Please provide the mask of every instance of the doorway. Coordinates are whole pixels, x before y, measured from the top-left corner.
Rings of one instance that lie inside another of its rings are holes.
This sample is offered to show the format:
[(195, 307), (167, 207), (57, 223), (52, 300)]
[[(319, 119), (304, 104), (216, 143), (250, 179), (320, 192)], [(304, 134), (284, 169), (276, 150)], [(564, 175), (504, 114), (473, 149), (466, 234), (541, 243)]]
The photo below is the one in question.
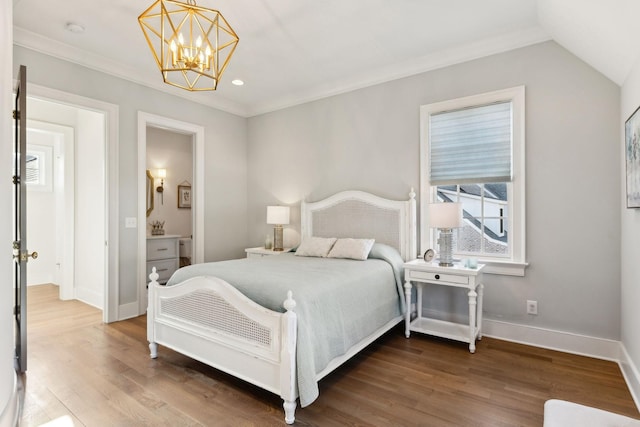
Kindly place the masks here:
[[(75, 299), (74, 280), (74, 250), (75, 246), (74, 235), (75, 199), (74, 164), (74, 127), (66, 126), (30, 119), (27, 122), (27, 155), (32, 159), (27, 180), (27, 198), (29, 205), (27, 216), (27, 226), (30, 231), (29, 246), (38, 249), (40, 257), (29, 265), (28, 286), (37, 284), (52, 283), (58, 286), (60, 300)], [(36, 110), (34, 116), (47, 117), (40, 100), (28, 99), (28, 105)], [(98, 304), (102, 308), (102, 300)]]
[[(29, 84), (28, 119), (43, 123), (42, 127), (56, 128), (56, 125), (75, 129), (73, 135), (65, 137), (63, 179), (65, 187), (63, 206), (54, 207), (55, 212), (63, 211), (65, 241), (61, 252), (65, 262), (60, 266), (61, 294), (62, 299), (77, 298), (103, 310), (103, 322), (119, 321), (118, 304), (117, 264), (118, 245), (117, 230), (118, 209), (117, 146), (118, 106), (36, 85)], [(91, 234), (91, 239), (78, 240), (77, 236)], [(69, 147), (66, 142), (68, 138), (72, 141)], [(75, 182), (73, 186), (69, 187), (69, 182)]]
[[(190, 209), (192, 237), (191, 263), (201, 263), (204, 259), (204, 127), (194, 124), (139, 111), (138, 116), (138, 200), (139, 200), (137, 221), (138, 227), (138, 270), (139, 274), (137, 315), (145, 314), (147, 307), (147, 287), (148, 279), (146, 274), (147, 222), (147, 163), (148, 129), (158, 129), (164, 132), (179, 134), (191, 139), (192, 173)], [(165, 198), (164, 203), (177, 203), (177, 194), (170, 200)], [(187, 179), (180, 178), (175, 184), (177, 193), (177, 187), (182, 181)], [(157, 167), (162, 167), (159, 163)]]
[(105, 172), (105, 117), (104, 113), (29, 97), (27, 128), (28, 136), (27, 153), (31, 153), (39, 174), (34, 171), (31, 181), (27, 186), (29, 196), (28, 225), (32, 230), (30, 246), (37, 248), (40, 255), (39, 260), (30, 264), (30, 284), (53, 283), (59, 286), (61, 299), (76, 299), (103, 310), (106, 287), (105, 279), (106, 253)]

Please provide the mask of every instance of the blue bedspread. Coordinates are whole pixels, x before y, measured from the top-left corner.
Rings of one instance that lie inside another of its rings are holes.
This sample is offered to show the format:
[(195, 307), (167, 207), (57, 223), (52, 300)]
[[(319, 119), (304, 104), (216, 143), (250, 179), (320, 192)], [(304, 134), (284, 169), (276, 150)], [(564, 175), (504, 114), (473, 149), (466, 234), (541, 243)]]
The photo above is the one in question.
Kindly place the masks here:
[(403, 313), (405, 308), (402, 284), (402, 260), (396, 249), (376, 243), (366, 261), (295, 256), (291, 253), (259, 258), (251, 258), (194, 265), (179, 269), (168, 282), (168, 287), (195, 276), (216, 276), (235, 286), (240, 292), (260, 305), (279, 312), (284, 312), (283, 304), (288, 290), (292, 290), (297, 305), (295, 309), (298, 318), (297, 359), (298, 388), (301, 406), (307, 406), (318, 397), (316, 374), (322, 371), (331, 360), (344, 354), (355, 344)]

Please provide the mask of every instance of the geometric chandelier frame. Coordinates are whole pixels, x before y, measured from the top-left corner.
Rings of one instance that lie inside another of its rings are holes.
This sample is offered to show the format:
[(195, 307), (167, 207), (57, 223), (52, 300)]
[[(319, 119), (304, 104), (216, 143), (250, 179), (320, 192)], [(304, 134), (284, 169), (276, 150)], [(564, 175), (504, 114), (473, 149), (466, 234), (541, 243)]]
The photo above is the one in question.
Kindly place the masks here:
[(163, 77), (165, 83), (191, 91), (200, 91), (215, 90), (236, 48), (239, 38), (221, 14), (216, 10), (196, 6), (195, 0), (189, 0), (185, 3), (173, 0), (159, 0), (154, 3), (137, 18)]

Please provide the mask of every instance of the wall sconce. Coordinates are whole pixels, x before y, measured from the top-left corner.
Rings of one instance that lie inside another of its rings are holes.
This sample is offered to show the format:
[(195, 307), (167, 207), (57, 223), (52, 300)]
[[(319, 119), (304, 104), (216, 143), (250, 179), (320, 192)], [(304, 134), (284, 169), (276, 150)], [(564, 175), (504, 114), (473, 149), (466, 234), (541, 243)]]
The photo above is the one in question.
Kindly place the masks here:
[(158, 169), (157, 172), (157, 176), (161, 179), (161, 183), (160, 184), (156, 189), (157, 192), (160, 193), (161, 197), (161, 204), (163, 204), (163, 198), (164, 184), (164, 180), (166, 177), (166, 169)]
[(285, 206), (267, 206), (267, 224), (275, 225), (274, 230), (274, 238), (273, 251), (283, 251), (283, 229), (282, 225), (286, 225), (289, 224), (290, 208)]
[(430, 227), (439, 229), (439, 236), (438, 240), (440, 257), (439, 264), (441, 266), (449, 267), (453, 266), (452, 251), (452, 240), (453, 228), (459, 228), (463, 226), (462, 203), (433, 203), (429, 205), (429, 221)]

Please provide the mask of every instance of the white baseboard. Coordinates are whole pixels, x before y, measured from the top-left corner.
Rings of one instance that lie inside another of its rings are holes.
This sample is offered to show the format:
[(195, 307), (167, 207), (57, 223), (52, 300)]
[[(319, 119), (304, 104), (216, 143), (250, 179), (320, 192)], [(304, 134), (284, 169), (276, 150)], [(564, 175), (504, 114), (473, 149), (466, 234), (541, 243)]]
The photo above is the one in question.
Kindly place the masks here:
[(118, 309), (118, 320), (123, 320), (139, 316), (138, 307), (138, 302), (130, 303), (120, 305)]
[(95, 307), (103, 311), (103, 301), (104, 299), (102, 294), (93, 290), (79, 287), (75, 287), (75, 298), (85, 303)]
[(619, 365), (623, 375), (636, 406), (640, 411), (640, 375), (638, 370), (629, 356), (625, 346), (621, 343), (620, 348), (620, 356)]
[(17, 378), (15, 372), (13, 374), (13, 380), (14, 382), (13, 389), (6, 405), (0, 413), (0, 427), (12, 427), (17, 426), (19, 422), (20, 406), (20, 401)]
[(553, 330), (504, 322), (490, 319), (483, 319), (483, 336), (491, 337), (508, 341), (580, 355), (618, 362), (620, 361), (620, 353), (621, 343), (618, 341)]

